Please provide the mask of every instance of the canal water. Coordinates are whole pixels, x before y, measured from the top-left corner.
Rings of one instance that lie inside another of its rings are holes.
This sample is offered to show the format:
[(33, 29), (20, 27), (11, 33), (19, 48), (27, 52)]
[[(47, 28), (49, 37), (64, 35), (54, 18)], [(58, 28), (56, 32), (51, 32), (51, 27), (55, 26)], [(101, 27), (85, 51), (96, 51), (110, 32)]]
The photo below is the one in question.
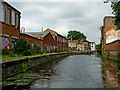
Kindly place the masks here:
[[(116, 65), (114, 61), (113, 67), (107, 64), (105, 64), (109, 62), (105, 60), (100, 59), (102, 58), (97, 57), (94, 55), (75, 55), (67, 57), (62, 60), (58, 62), (53, 62), (55, 63), (50, 64), (47, 66), (42, 68), (43, 73), (45, 71), (44, 75), (48, 76), (48, 78), (43, 78), (35, 81), (30, 87), (30, 89), (37, 88), (103, 88), (107, 85), (110, 85), (107, 87), (110, 87), (111, 80), (105, 78), (109, 78), (110, 78), (109, 74), (107, 70), (108, 70), (112, 67), (117, 68), (116, 72), (118, 72), (117, 69), (118, 71), (117, 63)], [(108, 68), (104, 68), (107, 65)], [(116, 81), (117, 85), (119, 81)], [(104, 75), (107, 75), (108, 73), (108, 76), (107, 77)], [(114, 78), (114, 77), (115, 76), (111, 77)], [(104, 69), (103, 71), (103, 67)], [(104, 81), (105, 79), (105, 83)]]

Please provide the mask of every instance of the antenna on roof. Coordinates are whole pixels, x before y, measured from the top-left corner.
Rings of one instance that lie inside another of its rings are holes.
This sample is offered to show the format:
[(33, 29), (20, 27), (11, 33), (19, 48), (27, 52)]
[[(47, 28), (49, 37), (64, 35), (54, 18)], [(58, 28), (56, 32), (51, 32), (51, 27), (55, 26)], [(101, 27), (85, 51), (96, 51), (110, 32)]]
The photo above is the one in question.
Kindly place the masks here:
[(43, 26), (41, 31), (43, 32)]

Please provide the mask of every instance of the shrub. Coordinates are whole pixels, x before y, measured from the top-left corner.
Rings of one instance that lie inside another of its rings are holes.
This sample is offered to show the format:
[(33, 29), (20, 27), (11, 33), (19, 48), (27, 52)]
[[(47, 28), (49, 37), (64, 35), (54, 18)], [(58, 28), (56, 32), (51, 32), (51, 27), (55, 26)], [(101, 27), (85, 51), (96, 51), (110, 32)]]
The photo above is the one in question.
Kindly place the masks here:
[(2, 52), (3, 55), (9, 54), (9, 51), (7, 49), (3, 49)]
[(57, 48), (56, 47), (55, 52), (57, 52)]
[(106, 47), (105, 51), (107, 56), (109, 56), (109, 51)]
[(25, 55), (31, 55), (31, 47), (30, 43), (26, 42), (28, 41), (26, 40), (22, 38), (19, 40), (18, 40), (14, 50), (16, 54), (17, 53)]

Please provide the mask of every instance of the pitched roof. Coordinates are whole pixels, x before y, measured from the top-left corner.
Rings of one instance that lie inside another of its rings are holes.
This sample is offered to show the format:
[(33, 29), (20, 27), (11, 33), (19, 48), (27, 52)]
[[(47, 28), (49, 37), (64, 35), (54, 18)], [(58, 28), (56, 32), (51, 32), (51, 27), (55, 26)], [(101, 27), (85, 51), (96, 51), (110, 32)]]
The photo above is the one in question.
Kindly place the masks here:
[(2, 4), (3, 3), (7, 5), (16, 11), (20, 14), (21, 14), (20, 10), (18, 10), (9, 3), (4, 0), (2, 0)]
[[(53, 30), (52, 30), (48, 28), (48, 30), (50, 30), (55, 33), (58, 34), (58, 33)], [(46, 30), (47, 30), (47, 29), (46, 28)]]
[(26, 32), (26, 33), (40, 38), (44, 38), (48, 33), (49, 35), (49, 32)]
[(60, 36), (65, 38), (65, 37), (55, 31), (48, 28), (49, 29), (47, 29), (44, 31), (49, 30), (53, 32), (58, 35), (60, 35)]

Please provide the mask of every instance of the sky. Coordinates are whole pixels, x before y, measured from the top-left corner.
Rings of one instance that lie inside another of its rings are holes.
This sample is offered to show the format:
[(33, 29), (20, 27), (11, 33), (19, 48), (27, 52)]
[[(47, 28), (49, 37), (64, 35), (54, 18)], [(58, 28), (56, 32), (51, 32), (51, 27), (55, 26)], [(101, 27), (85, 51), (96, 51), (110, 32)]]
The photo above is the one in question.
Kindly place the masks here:
[(79, 31), (87, 36), (87, 40), (94, 42), (99, 45), (101, 34), (99, 27), (103, 25), (103, 18), (106, 16), (113, 16), (112, 13), (111, 4), (109, 3), (106, 4), (102, 1), (104, 0), (4, 0), (6, 1), (21, 12), (21, 27), (25, 27), (25, 31), (28, 32), (41, 32), (43, 27), (45, 31), (48, 27), (49, 28), (55, 31), (64, 36), (67, 36), (69, 30), (75, 30)]

